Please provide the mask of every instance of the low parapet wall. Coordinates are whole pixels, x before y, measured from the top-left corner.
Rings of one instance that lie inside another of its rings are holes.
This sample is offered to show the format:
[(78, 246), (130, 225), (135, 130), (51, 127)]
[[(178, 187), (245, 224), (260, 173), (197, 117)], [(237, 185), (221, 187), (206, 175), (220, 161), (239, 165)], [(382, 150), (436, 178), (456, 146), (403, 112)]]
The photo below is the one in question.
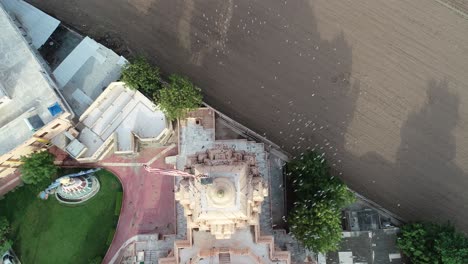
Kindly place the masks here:
[(71, 201), (63, 200), (66, 198), (62, 198), (58, 192), (56, 190), (55, 195), (56, 199), (61, 203), (71, 205), (75, 205), (83, 203), (89, 200), (93, 197), (99, 192), (100, 188), (100, 184), (97, 178), (96, 177), (92, 177), (93, 183), (93, 189), (92, 191), (81, 198), (76, 200), (77, 201)]

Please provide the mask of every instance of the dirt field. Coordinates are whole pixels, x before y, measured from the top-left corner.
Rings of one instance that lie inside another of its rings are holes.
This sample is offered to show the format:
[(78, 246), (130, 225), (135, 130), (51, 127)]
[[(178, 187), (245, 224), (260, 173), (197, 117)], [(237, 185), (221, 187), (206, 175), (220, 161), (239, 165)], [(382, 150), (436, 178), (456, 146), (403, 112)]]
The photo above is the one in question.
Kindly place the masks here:
[(467, 13), (468, 15), (468, 1), (464, 0), (439, 0), (439, 1), (448, 5), (450, 9), (451, 8), (461, 11), (461, 13), (465, 13), (465, 17)]
[(53, 0), (30, 0), (33, 4), (83, 32), (115, 44), (119, 49), (132, 54), (144, 54), (168, 73), (176, 72), (188, 75), (203, 89), (207, 102), (296, 154), (311, 149), (326, 152), (333, 166), (352, 188), (408, 220), (425, 219), (444, 221), (450, 220), (463, 230), (468, 231), (468, 100), (468, 21), (460, 14), (435, 1), (423, 0), (372, 0), (354, 1), (332, 0), (232, 1), (196, 0), (87, 0), (75, 1)]

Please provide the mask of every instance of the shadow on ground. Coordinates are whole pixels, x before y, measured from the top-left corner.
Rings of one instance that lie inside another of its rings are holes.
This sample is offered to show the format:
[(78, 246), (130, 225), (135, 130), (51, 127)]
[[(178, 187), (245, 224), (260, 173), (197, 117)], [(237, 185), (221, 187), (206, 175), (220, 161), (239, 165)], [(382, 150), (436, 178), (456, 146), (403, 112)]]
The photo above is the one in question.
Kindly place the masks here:
[[(459, 106), (458, 96), (450, 92), (447, 80), (429, 80), (427, 90), (426, 103), (421, 109), (409, 115), (401, 130), (401, 143), (398, 149), (396, 163), (389, 162), (377, 153), (372, 152), (360, 157), (355, 157), (364, 165), (361, 170), (370, 172), (362, 175), (361, 181), (369, 187), (383, 190), (377, 197), (370, 197), (376, 200), (386, 199), (395, 202), (381, 205), (392, 211), (398, 211), (402, 217), (408, 220), (417, 220), (430, 219), (442, 222), (451, 221), (459, 227), (464, 229), (468, 228), (466, 221), (457, 213), (467, 209), (466, 203), (462, 209), (454, 201), (464, 201), (468, 200), (466, 189), (468, 185), (468, 176), (454, 162), (456, 148), (455, 139), (452, 133), (457, 124), (459, 116), (458, 110)], [(363, 175), (372, 175), (367, 178)]]

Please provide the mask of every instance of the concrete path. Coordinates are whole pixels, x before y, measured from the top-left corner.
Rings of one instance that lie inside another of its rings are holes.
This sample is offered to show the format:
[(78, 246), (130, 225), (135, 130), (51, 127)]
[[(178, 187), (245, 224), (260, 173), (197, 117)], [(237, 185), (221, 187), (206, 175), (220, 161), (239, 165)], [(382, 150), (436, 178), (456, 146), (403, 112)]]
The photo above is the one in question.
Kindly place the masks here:
[[(147, 56), (166, 73), (174, 72), (188, 75), (201, 87), (209, 104), (296, 154), (312, 149), (326, 152), (331, 164), (352, 188), (408, 220), (450, 220), (463, 230), (468, 231), (468, 108), (468, 19), (437, 1), (427, 0), (365, 0), (359, 1), (325, 0), (218, 1), (212, 0), (88, 0), (74, 1), (52, 0), (28, 0), (33, 4), (87, 34), (122, 51), (127, 50)], [(451, 4), (459, 0), (443, 0)]]
[(159, 173), (150, 173), (143, 169), (143, 163), (158, 168), (172, 168), (164, 163), (164, 157), (177, 154), (177, 148), (173, 145), (166, 148), (150, 148), (142, 150), (136, 158), (127, 158), (115, 156), (110, 157), (97, 164), (114, 173), (119, 179), (123, 187), (123, 199), (121, 212), (113, 241), (107, 252), (103, 263), (108, 263), (118, 251), (125, 241), (138, 234), (156, 233), (163, 234), (175, 234), (175, 205), (173, 189), (175, 184), (173, 177), (157, 174)]

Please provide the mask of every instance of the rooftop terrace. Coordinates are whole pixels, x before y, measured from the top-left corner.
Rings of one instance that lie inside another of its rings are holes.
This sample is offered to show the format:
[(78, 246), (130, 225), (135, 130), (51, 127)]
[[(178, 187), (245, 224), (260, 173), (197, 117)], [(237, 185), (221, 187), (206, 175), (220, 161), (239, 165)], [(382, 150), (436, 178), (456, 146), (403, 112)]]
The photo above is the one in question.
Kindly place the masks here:
[(383, 264), (387, 263), (390, 264), (396, 264), (403, 263), (400, 253), (396, 246), (396, 240), (399, 229), (397, 228), (393, 228), (389, 229), (382, 229), (370, 231), (343, 232), (343, 239), (340, 245), (340, 252), (332, 252), (327, 255), (326, 264), (350, 264), (354, 263)]
[[(181, 263), (204, 263), (208, 264), (213, 263), (230, 263), (228, 262), (223, 262), (222, 255), (210, 255), (211, 251), (215, 248), (231, 248), (232, 253), (228, 255), (232, 263), (259, 263), (281, 263), (285, 263), (282, 261), (272, 261), (269, 257), (269, 249), (267, 244), (255, 243), (253, 235), (249, 228), (237, 230), (232, 236), (231, 239), (217, 239), (208, 232), (200, 231), (195, 231), (193, 234), (193, 247), (182, 249), (180, 253)], [(194, 259), (198, 252), (202, 252), (206, 257), (198, 259)]]
[(123, 83), (119, 82), (114, 82), (101, 94), (83, 114), (80, 118), (80, 122), (81, 132), (78, 139), (89, 149), (82, 156), (87, 157), (91, 156), (109, 139), (114, 136), (117, 142), (116, 151), (129, 152), (133, 151), (134, 137), (145, 138), (155, 138), (159, 136), (166, 127), (166, 119), (163, 113), (159, 111), (151, 101), (138, 92), (124, 87)]
[(0, 83), (5, 93), (9, 100), (0, 104), (0, 154), (4, 154), (29, 138), (32, 134), (31, 128), (27, 125), (24, 119), (36, 115), (38, 115), (45, 125), (54, 118), (48, 108), (57, 103), (64, 109), (62, 102), (55, 91), (52, 83), (33, 50), (4, 9), (0, 8), (0, 47)]

